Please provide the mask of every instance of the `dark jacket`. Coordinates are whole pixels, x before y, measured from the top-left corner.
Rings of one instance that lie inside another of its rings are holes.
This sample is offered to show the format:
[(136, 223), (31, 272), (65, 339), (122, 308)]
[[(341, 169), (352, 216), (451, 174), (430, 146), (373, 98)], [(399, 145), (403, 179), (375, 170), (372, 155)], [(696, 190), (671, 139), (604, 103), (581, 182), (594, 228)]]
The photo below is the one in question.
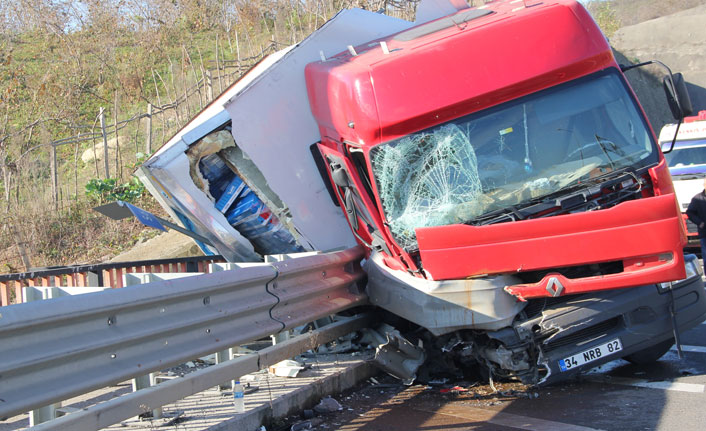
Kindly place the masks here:
[[(704, 190), (693, 197), (687, 209), (686, 213), (690, 221), (697, 225), (699, 238), (706, 238), (706, 194)], [(701, 225), (702, 221), (705, 225), (702, 229)]]

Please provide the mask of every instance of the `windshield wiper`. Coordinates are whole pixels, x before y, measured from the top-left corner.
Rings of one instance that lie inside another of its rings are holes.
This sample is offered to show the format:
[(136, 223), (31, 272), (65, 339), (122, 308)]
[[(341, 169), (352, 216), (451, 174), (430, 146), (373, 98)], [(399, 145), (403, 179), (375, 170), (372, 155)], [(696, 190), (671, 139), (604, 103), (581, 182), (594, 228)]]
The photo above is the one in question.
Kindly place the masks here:
[(620, 155), (617, 150), (617, 146), (613, 142), (601, 137), (595, 133), (594, 135), (597, 143), (607, 158), (612, 170), (615, 170), (615, 165), (613, 160), (608, 153), (605, 142), (611, 144), (612, 151)]
[[(524, 220), (540, 213), (556, 208), (564, 212), (573, 210), (587, 203), (593, 195), (600, 193), (601, 189), (612, 186), (621, 182), (627, 177), (634, 179), (638, 178), (636, 173), (626, 167), (618, 170), (611, 171), (587, 180), (565, 186), (555, 192), (487, 213), (473, 219), (464, 222), (464, 224), (475, 225), (483, 225), (494, 224), (505, 221), (513, 221)], [(558, 199), (564, 195), (565, 199)], [(597, 190), (591, 190), (594, 186)]]
[(629, 167), (624, 167), (619, 169), (610, 171), (600, 175), (591, 178), (585, 179), (580, 178), (550, 194), (543, 197), (543, 198), (555, 196), (559, 194), (564, 194), (568, 192), (583, 189), (587, 187), (626, 176), (630, 176), (630, 178), (637, 178), (637, 174), (635, 172), (631, 171)]

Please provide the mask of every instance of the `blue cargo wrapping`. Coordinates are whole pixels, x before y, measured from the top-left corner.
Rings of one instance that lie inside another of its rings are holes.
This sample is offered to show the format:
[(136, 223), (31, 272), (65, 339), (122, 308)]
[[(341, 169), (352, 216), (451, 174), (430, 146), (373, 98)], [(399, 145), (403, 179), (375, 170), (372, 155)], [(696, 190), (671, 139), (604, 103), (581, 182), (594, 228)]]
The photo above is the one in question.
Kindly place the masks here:
[(224, 192), (218, 200), (215, 205), (216, 209), (223, 213), (228, 209), (243, 192), (243, 190), (247, 188), (242, 180), (239, 177), (235, 176), (234, 177), (227, 187)]
[(202, 175), (208, 182), (209, 191), (216, 201), (215, 206), (217, 210), (224, 214), (229, 224), (251, 242), (256, 251), (262, 255), (269, 254), (289, 253), (305, 251), (296, 241), (292, 234), (287, 230), (257, 196), (226, 164), (216, 153), (200, 159), (199, 166)]

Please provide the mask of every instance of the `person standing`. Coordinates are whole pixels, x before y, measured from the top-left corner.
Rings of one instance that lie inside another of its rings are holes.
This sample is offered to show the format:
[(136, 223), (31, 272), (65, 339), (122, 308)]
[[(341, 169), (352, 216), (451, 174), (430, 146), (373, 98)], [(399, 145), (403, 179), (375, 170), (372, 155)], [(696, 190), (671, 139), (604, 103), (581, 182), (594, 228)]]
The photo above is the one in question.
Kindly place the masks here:
[(694, 196), (691, 200), (686, 212), (688, 219), (694, 223), (698, 228), (698, 235), (700, 242), (702, 257), (706, 265), (706, 177), (704, 180), (704, 190)]

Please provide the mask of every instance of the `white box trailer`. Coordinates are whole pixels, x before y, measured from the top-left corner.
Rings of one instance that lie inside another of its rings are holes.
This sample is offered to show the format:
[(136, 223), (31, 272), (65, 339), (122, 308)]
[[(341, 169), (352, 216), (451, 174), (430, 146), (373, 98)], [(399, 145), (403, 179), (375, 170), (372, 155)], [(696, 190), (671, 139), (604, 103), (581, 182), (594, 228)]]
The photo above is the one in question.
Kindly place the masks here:
[[(189, 230), (208, 239), (211, 245), (196, 241), (206, 254), (220, 253), (229, 261), (260, 260), (264, 254), (333, 249), (354, 246), (356, 242), (344, 216), (331, 198), (310, 151), (310, 146), (320, 140), (318, 128), (310, 110), (304, 76), (304, 65), (341, 52), (347, 48), (406, 29), (415, 23), (364, 10), (352, 9), (342, 11), (300, 43), (267, 56), (220, 95), (144, 163), (136, 175), (172, 217)], [(422, 10), (425, 21), (445, 15), (452, 2), (436, 0)], [(443, 3), (446, 9), (435, 4)]]

